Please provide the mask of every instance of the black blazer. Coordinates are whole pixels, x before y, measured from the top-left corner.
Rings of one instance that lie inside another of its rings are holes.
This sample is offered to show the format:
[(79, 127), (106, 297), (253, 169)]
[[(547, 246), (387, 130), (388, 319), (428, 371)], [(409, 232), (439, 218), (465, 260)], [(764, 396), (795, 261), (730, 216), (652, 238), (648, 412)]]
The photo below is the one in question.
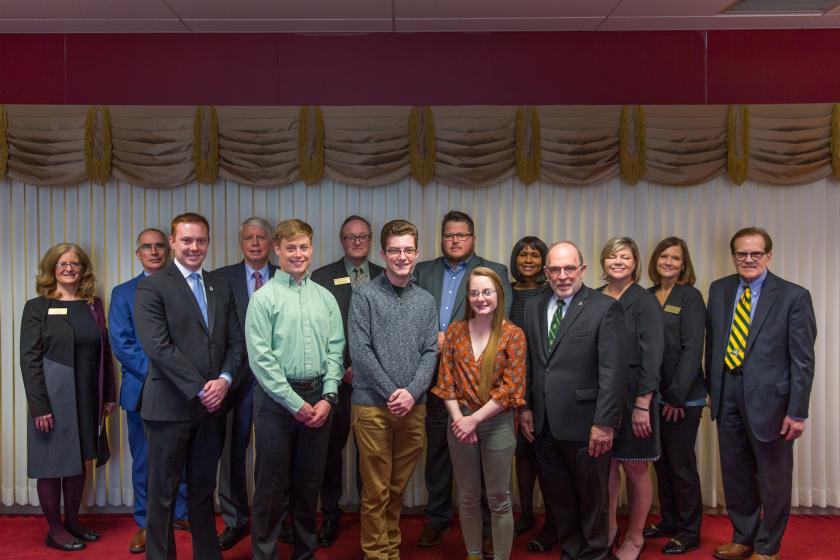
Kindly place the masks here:
[(207, 301), (209, 327), (205, 325), (199, 306), (186, 280), (173, 262), (163, 270), (140, 281), (135, 301), (135, 319), (138, 338), (150, 361), (150, 369), (145, 381), (140, 407), (143, 420), (162, 421), (188, 421), (200, 419), (207, 412), (196, 396), (208, 380), (216, 379), (223, 370), (231, 375), (235, 385), (243, 350), (240, 324), (237, 315), (234, 297), (226, 280), (210, 272), (203, 272)]
[[(664, 401), (673, 407), (682, 408), (687, 401), (704, 399), (706, 395), (702, 366), (702, 361), (705, 332), (705, 318), (706, 310), (702, 295), (696, 288), (687, 284), (675, 284), (661, 309), (664, 328), (664, 351), (659, 384), (660, 392)], [(649, 290), (654, 296), (659, 286), (653, 286)]]
[[(337, 261), (319, 268), (311, 273), (312, 280), (324, 287), (334, 296), (337, 302), (342, 316), (345, 337), (347, 341), (347, 330), (350, 301), (353, 293), (351, 284), (347, 282), (336, 284), (335, 280), (348, 278), (347, 272), (343, 257)], [(368, 262), (370, 281), (384, 272), (383, 268), (369, 261)], [(344, 346), (344, 369), (350, 366), (349, 343)]]
[[(229, 404), (241, 398), (250, 389), (253, 378), (253, 373), (248, 362), (247, 351), (244, 345), (244, 332), (245, 322), (249, 300), (245, 264), (243, 260), (238, 263), (218, 268), (212, 273), (227, 280), (232, 292), (235, 302), (235, 308), (240, 327), (240, 334), (243, 340), (241, 364), (234, 379), (234, 383), (225, 400)], [(273, 277), (278, 267), (268, 262), (269, 278), (262, 279), (264, 283)]]
[(574, 296), (562, 322), (553, 348), (547, 348), (548, 323), (546, 313), (549, 300), (555, 294), (549, 289), (527, 301), (525, 315), (525, 329), (528, 348), (526, 378), (526, 407), (534, 412), (535, 433), (540, 434), (547, 419), (551, 435), (558, 440), (584, 442), (589, 440), (591, 425), (596, 424), (618, 429), (625, 408), (626, 382), (626, 363), (624, 314), (620, 303), (583, 285)]
[[(757, 439), (767, 442), (780, 437), (780, 431), (785, 415), (797, 418), (807, 418), (815, 365), (814, 346), (817, 330), (810, 292), (799, 285), (784, 280), (768, 271), (749, 330), (743, 368), (746, 413), (749, 426)], [(737, 290), (740, 280), (739, 275), (732, 275), (713, 282), (710, 287), (707, 314), (705, 369), (710, 386), (712, 417), (716, 418), (720, 407), (724, 370), (724, 355), (730, 331)]]

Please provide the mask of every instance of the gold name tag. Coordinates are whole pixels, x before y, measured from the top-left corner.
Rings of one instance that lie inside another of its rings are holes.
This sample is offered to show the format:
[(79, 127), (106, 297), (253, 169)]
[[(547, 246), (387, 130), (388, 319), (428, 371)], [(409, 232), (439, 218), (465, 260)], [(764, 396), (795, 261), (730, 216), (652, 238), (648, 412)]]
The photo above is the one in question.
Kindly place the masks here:
[(351, 282), (349, 276), (347, 277), (338, 278), (334, 279), (334, 285), (339, 285), (350, 284)]
[(48, 311), (48, 315), (67, 315), (68, 311), (68, 309), (66, 308), (61, 307), (57, 308), (49, 308)]
[(667, 305), (663, 308), (666, 313), (679, 314), (681, 310), (681, 307), (676, 306), (672, 305)]

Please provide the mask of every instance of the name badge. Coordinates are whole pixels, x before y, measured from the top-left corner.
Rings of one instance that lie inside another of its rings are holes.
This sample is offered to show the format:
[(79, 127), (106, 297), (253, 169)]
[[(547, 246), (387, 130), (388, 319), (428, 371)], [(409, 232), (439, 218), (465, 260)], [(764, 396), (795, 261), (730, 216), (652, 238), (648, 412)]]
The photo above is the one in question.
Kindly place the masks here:
[(675, 314), (679, 314), (681, 310), (681, 307), (676, 306), (672, 305), (666, 305), (663, 310), (667, 313)]
[(347, 277), (338, 278), (334, 279), (334, 285), (339, 285), (350, 284), (351, 280), (349, 276)]
[(49, 308), (48, 311), (48, 315), (67, 315), (68, 313), (68, 309), (63, 307), (58, 307), (54, 308)]

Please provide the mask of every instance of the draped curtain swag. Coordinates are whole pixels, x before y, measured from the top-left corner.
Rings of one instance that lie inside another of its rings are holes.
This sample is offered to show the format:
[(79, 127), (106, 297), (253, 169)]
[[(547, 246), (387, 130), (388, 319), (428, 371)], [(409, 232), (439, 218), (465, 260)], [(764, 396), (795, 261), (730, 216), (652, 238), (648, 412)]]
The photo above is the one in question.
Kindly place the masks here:
[(111, 177), (144, 187), (171, 188), (195, 181), (212, 185), (218, 177), (251, 186), (280, 186), (302, 179), (309, 186), (326, 178), (353, 186), (385, 186), (410, 176), (423, 186), (434, 180), (455, 187), (485, 187), (515, 176), (526, 185), (539, 180), (563, 186), (588, 186), (619, 175), (629, 185), (642, 180), (670, 186), (698, 185), (725, 174), (737, 186), (749, 180), (776, 185), (808, 184), (832, 174), (840, 178), (840, 105), (808, 104), (804, 105), (662, 106), (522, 106), (412, 107), (386, 106), (346, 107), (108, 107), (0, 105), (0, 174), (36, 186), (64, 186), (88, 180), (104, 185)]

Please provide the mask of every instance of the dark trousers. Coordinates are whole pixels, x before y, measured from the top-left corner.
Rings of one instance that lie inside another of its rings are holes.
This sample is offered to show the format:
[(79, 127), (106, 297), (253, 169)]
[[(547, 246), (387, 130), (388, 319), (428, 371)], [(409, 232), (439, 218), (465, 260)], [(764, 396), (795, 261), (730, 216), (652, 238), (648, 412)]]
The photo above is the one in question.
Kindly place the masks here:
[[(425, 473), (425, 481), (428, 493), (428, 500), (425, 512), (429, 524), (442, 529), (448, 527), (453, 516), (452, 490), (453, 486), (453, 474), (447, 439), (450, 428), (449, 415), (443, 400), (430, 392), (427, 392), (426, 438), (427, 442)], [(486, 497), (482, 473), (482, 493), (481, 502), (483, 534), (491, 534), (490, 513)]]
[(703, 509), (700, 479), (697, 469), (697, 460), (695, 450), (695, 443), (703, 410), (702, 406), (685, 407), (685, 416), (674, 423), (663, 419), (660, 425), (660, 436), (662, 455), (654, 464), (656, 470), (661, 516), (660, 526), (668, 532), (673, 532), (678, 540), (684, 543), (699, 542)]
[[(348, 383), (341, 383), (338, 393), (339, 403), (331, 408), (331, 424), (323, 482), (320, 493), (321, 509), (325, 519), (338, 520), (343, 512), (339, 507), (339, 503), (343, 490), (343, 454), (348, 438), (351, 426), (352, 386)], [(361, 493), (360, 477), (358, 475), (358, 460), (357, 462), (357, 487)]]
[(249, 517), (246, 470), (246, 457), (252, 431), (253, 393), (255, 382), (252, 378), (250, 386), (233, 405), (227, 415), (226, 430), (226, 443), (223, 449), (219, 471), (219, 498), (223, 520), (228, 527), (241, 528), (247, 525)]
[[(148, 447), (142, 419), (139, 412), (131, 411), (126, 411), (126, 421), (129, 447), (132, 460), (132, 484), (134, 495), (134, 518), (139, 528), (145, 529), (147, 524), (147, 491), (148, 487), (147, 470)], [(187, 493), (185, 477), (182, 477), (178, 492), (175, 508), (175, 519), (187, 519), (187, 508), (186, 499)]]
[(555, 519), (557, 536), (565, 551), (574, 550), (573, 557), (579, 560), (603, 560), (610, 557), (608, 538), (608, 487), (611, 453), (604, 454), (597, 458), (591, 457), (588, 452), (588, 442), (561, 441), (554, 438), (546, 425), (535, 440), (535, 448), (540, 470), (539, 474), (543, 495)]
[(219, 459), (224, 440), (224, 416), (217, 414), (209, 414), (199, 421), (189, 422), (144, 421), (148, 446), (148, 489), (146, 558), (150, 560), (174, 560), (176, 556), (173, 522), (175, 518), (175, 504), (182, 473), (186, 470), (187, 488), (187, 507), (191, 528), (193, 556), (205, 560), (222, 559), (216, 534), (213, 496), (216, 485), (216, 473)]
[(733, 525), (733, 542), (753, 547), (757, 554), (772, 555), (777, 553), (790, 515), (793, 462), (793, 444), (780, 437), (768, 442), (757, 441), (748, 424), (744, 398), (743, 376), (726, 373), (724, 377), (721, 403), (717, 419), (721, 464), (727, 512)]
[[(254, 391), (254, 418), (256, 451), (255, 466), (255, 493), (253, 502), (252, 543), (254, 559), (277, 559), (277, 541), (285, 515), (289, 510), (293, 517), (295, 536), (292, 560), (312, 559), (317, 546), (316, 527), (317, 500), (323, 477), (324, 464), (330, 431), (330, 420), (319, 428), (310, 428), (295, 419), (293, 414), (270, 398), (258, 384)], [(320, 386), (315, 389), (297, 392), (305, 401), (313, 405), (321, 399), (322, 390)]]

